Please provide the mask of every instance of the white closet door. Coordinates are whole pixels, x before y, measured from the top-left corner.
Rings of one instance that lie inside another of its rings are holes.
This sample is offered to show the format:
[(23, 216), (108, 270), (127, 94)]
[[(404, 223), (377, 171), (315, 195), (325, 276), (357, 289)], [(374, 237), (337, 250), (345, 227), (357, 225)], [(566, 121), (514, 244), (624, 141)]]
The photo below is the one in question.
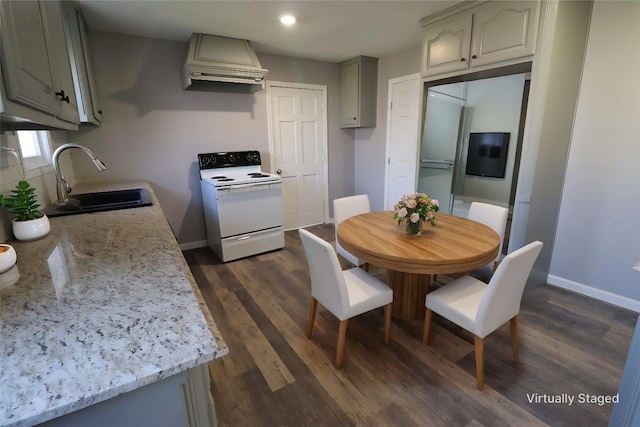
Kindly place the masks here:
[(421, 82), (419, 74), (389, 80), (389, 95), (387, 137), (387, 160), (385, 170), (385, 209), (390, 210), (401, 196), (416, 191), (416, 179), (418, 159), (420, 106)]

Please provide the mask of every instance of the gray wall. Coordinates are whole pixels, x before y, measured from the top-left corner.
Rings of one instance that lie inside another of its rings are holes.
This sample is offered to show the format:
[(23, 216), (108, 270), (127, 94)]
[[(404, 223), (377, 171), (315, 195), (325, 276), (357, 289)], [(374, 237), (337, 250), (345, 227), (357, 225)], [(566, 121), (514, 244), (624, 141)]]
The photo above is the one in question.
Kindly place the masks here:
[[(245, 94), (184, 91), (181, 86), (181, 69), (187, 44), (111, 33), (91, 32), (90, 45), (103, 114), (102, 127), (85, 127), (79, 132), (69, 132), (70, 141), (88, 146), (106, 163), (108, 170), (99, 174), (81, 153), (72, 153), (77, 179), (85, 182), (142, 179), (150, 182), (179, 242), (187, 246), (200, 244), (206, 239), (196, 154), (203, 152), (256, 149), (261, 151), (265, 170), (270, 168), (266, 90), (252, 95)], [(270, 70), (267, 76), (268, 80), (326, 85), (328, 101), (329, 200), (354, 193), (354, 156), (352, 135), (338, 128), (339, 72), (337, 64), (258, 54), (262, 66)]]
[(377, 124), (375, 128), (354, 129), (355, 145), (355, 190), (357, 194), (366, 194), (370, 197), (371, 210), (382, 210), (384, 206), (384, 184), (387, 124), (388, 80), (420, 72), (421, 48), (416, 49), (380, 58), (378, 72), (377, 117)]
[[(534, 62), (532, 69), (531, 92), (529, 109), (535, 113), (528, 115), (524, 138), (522, 165), (516, 197), (509, 249), (514, 249), (536, 240), (546, 243), (534, 265), (527, 285), (529, 289), (547, 282), (555, 237), (570, 143), (577, 102), (580, 96), (580, 80), (584, 64), (592, 2), (569, 1), (555, 3), (549, 2), (550, 7), (557, 6), (557, 15), (555, 25), (549, 25), (549, 37), (545, 37), (549, 44)], [(524, 217), (526, 221), (523, 235), (513, 231)], [(536, 112), (540, 114), (535, 119), (529, 120)], [(538, 130), (538, 135), (532, 136)], [(535, 146), (535, 151), (529, 147)]]
[(629, 306), (640, 312), (640, 275), (631, 268), (640, 258), (640, 84), (637, 77), (640, 66), (640, 50), (637, 45), (640, 38), (640, 2), (594, 2), (585, 62), (563, 189), (563, 193), (549, 278), (550, 282), (597, 297), (620, 303), (625, 299)]

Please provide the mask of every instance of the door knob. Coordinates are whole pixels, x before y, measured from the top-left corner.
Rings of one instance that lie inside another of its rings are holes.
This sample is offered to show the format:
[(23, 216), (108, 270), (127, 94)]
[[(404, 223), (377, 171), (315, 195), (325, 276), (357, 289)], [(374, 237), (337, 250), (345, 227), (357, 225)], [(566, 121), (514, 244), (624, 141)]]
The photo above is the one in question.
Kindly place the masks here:
[(276, 174), (281, 175), (282, 175), (282, 171), (281, 169), (277, 169), (276, 172)]

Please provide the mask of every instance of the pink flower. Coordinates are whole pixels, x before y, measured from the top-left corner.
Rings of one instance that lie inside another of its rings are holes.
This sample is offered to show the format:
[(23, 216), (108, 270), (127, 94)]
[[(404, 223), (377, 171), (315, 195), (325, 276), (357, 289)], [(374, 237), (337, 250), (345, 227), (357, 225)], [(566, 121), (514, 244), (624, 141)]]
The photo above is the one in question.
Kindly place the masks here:
[(435, 199), (431, 199), (427, 194), (417, 193), (403, 195), (394, 206), (394, 213), (393, 217), (400, 225), (404, 220), (408, 224), (410, 223), (415, 224), (426, 220), (430, 222), (432, 226), (435, 226), (435, 212), (439, 210), (439, 202)]

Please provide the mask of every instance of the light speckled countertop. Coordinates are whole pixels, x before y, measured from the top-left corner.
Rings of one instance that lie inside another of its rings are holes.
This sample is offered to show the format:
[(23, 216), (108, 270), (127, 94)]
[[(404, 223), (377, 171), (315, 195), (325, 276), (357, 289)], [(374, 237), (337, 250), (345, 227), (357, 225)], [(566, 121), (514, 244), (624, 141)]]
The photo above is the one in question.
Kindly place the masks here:
[(19, 280), (10, 286), (15, 270), (0, 275), (0, 425), (27, 426), (46, 421), (155, 382), (227, 354), (228, 350), (203, 300), (155, 196), (146, 182), (83, 185), (74, 188), (74, 193), (141, 187), (149, 188), (154, 206), (97, 213), (50, 218), (51, 230), (47, 237), (33, 242), (9, 241), (17, 251)]

